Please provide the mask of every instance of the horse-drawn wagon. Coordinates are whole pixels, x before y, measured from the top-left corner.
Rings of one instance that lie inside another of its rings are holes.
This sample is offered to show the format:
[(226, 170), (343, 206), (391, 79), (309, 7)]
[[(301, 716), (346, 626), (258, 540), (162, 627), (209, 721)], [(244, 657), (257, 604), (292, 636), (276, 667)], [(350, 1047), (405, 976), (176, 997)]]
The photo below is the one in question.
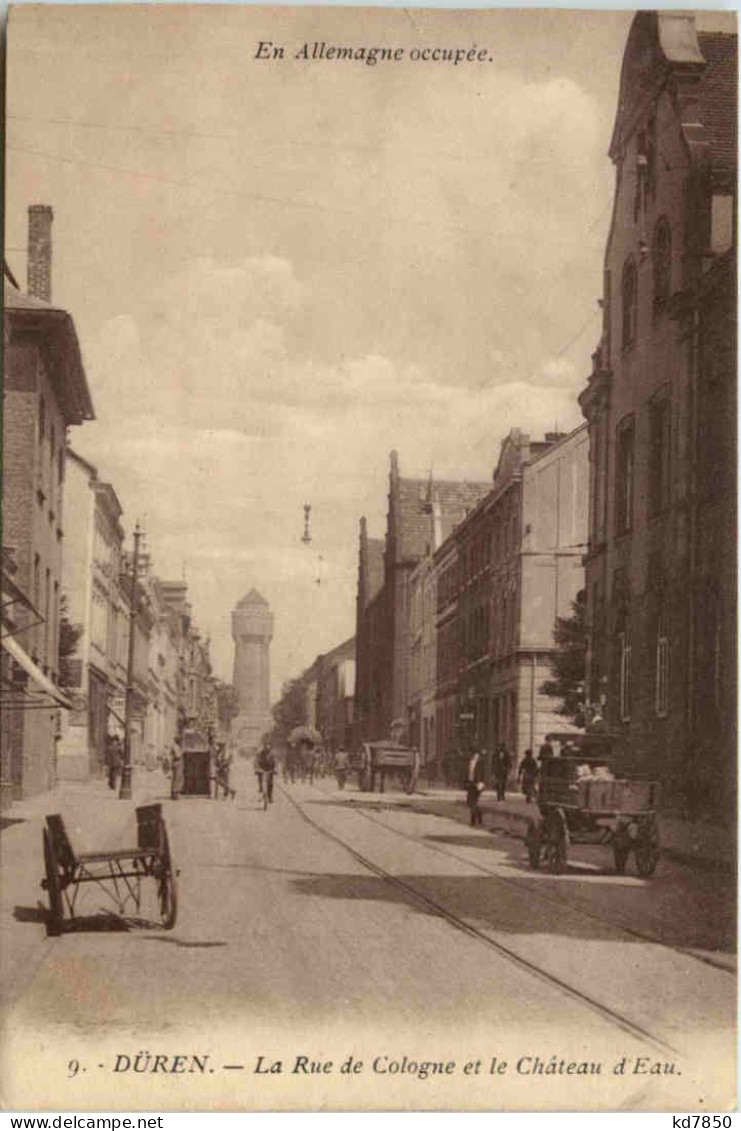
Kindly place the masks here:
[(359, 758), (355, 760), (359, 782), (359, 788), (364, 791), (373, 792), (378, 781), (380, 792), (384, 792), (387, 775), (396, 778), (408, 794), (413, 792), (418, 765), (416, 750), (391, 741), (364, 742)]
[(623, 874), (632, 852), (639, 875), (647, 878), (653, 875), (659, 858), (659, 833), (657, 813), (659, 800), (659, 785), (656, 781), (618, 774), (609, 739), (605, 736), (570, 736), (560, 756), (546, 759), (542, 762), (538, 798), (541, 820), (530, 820), (525, 839), (531, 865), (536, 869), (542, 861), (556, 875), (565, 869), (571, 844), (600, 844), (612, 847), (616, 873)]

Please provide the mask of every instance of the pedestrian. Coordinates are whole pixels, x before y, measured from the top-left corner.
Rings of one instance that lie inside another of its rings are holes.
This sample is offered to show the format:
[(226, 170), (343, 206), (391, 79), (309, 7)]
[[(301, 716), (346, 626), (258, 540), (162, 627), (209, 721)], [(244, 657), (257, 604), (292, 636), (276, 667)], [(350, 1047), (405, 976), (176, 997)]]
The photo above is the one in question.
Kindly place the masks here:
[(335, 755), (334, 763), (335, 773), (339, 790), (343, 790), (345, 786), (349, 760), (349, 754), (341, 747)]
[(224, 798), (233, 798), (237, 795), (230, 785), (230, 776), (232, 759), (226, 747), (226, 742), (217, 743), (215, 759), (214, 794), (214, 798), (217, 799), (219, 794), (219, 788), (223, 791)]
[(480, 806), (480, 798), (484, 788), (484, 761), (481, 755), (477, 750), (471, 757), (468, 764), (466, 783), (466, 800), (470, 813), (470, 824), (475, 827), (483, 825), (483, 816)]
[(184, 777), (183, 756), (181, 743), (179, 739), (175, 738), (172, 744), (170, 756), (171, 774), (171, 800), (178, 800), (184, 785)]
[(273, 801), (273, 788), (276, 763), (270, 743), (266, 741), (262, 746), (255, 760), (255, 772), (258, 779), (258, 788), (260, 796), (264, 795), (269, 803)]
[(309, 784), (313, 784), (317, 766), (317, 752), (315, 747), (308, 745), (304, 754), (304, 761), (305, 779), (308, 779)]
[(505, 742), (501, 742), (498, 747), (495, 759), (495, 774), (497, 797), (498, 801), (506, 801), (506, 791), (511, 765), (511, 758)]
[(416, 791), (417, 787), (420, 769), (420, 755), (419, 748), (412, 748), (412, 762), (410, 767), (406, 784), (406, 792), (410, 794)]
[(107, 736), (105, 750), (105, 760), (108, 784), (112, 791), (116, 789), (117, 782), (123, 763), (123, 753), (120, 739), (117, 733), (111, 731)]
[(552, 744), (553, 735), (547, 734), (543, 743), (540, 747), (538, 756), (538, 760), (541, 764), (541, 769), (542, 771), (543, 764), (554, 757), (554, 752)]
[(539, 771), (537, 763), (533, 755), (532, 749), (526, 749), (524, 758), (518, 770), (518, 780), (522, 785), (522, 790), (525, 797), (526, 803), (530, 803), (535, 793)]

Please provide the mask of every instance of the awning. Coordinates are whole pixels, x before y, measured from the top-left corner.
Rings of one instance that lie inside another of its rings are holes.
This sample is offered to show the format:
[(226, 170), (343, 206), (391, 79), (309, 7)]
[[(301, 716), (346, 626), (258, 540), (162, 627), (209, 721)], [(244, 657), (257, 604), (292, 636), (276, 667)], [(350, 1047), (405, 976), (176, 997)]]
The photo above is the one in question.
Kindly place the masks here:
[(5, 636), (0, 641), (2, 648), (6, 650), (16, 663), (18, 663), (33, 681), (37, 688), (50, 698), (57, 705), (68, 709), (72, 709), (72, 703), (53, 683), (33, 661), (12, 636)]

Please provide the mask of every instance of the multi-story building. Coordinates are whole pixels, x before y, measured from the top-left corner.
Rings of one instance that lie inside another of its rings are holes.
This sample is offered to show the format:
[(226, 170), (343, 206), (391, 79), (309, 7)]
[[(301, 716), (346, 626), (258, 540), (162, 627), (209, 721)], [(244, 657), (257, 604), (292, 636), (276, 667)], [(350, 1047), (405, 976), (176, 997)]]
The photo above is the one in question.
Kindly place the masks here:
[(409, 714), (409, 733), (410, 743), (419, 750), (421, 767), (426, 768), (434, 764), (436, 747), (435, 738), (436, 721), (437, 647), (436, 619), (437, 607), (437, 575), (432, 554), (426, 554), (413, 571), (410, 580), (411, 593), (410, 604), (410, 626), (411, 648)]
[(453, 784), (457, 776), (458, 754), (462, 745), (461, 725), (468, 726), (468, 720), (459, 718), (461, 713), (458, 694), (460, 666), (460, 648), (458, 614), (459, 586), (458, 544), (455, 538), (448, 537), (434, 554), (433, 567), (436, 580), (435, 591), (435, 630), (436, 652), (435, 705), (435, 767), (437, 775), (441, 774), (448, 784)]
[(125, 696), (127, 673), (128, 608), (120, 584), (124, 535), (121, 523), (122, 507), (112, 486), (100, 480), (97, 468), (68, 447), (66, 486), (66, 539), (63, 588), (68, 619), (79, 631), (75, 653), (66, 658), (68, 687), (74, 691), (74, 707), (64, 722), (58, 753), (58, 774), (61, 779), (83, 779), (103, 773), (107, 733), (121, 728), (115, 703), (122, 704)]
[[(482, 747), (488, 756), (502, 741), (517, 759), (527, 747), (535, 749), (549, 731), (571, 729), (556, 713), (557, 704), (540, 690), (549, 675), (556, 616), (570, 616), (572, 603), (583, 586), (582, 556), (586, 545), (588, 481), (588, 437), (585, 425), (568, 435), (549, 433), (542, 442), (534, 442), (517, 428), (504, 439), (492, 489), (451, 535), (458, 552), (450, 557), (451, 577), (457, 579), (457, 596), (445, 595), (449, 606), (446, 622), (449, 638), (457, 631), (459, 671), (457, 688), (458, 708), (447, 728), (449, 735), (452, 723), (458, 749), (464, 758), (473, 747)], [(449, 712), (453, 679), (453, 660), (445, 656), (438, 637), (438, 684), (446, 683)], [(447, 646), (451, 656), (455, 647), (450, 639)]]
[[(127, 662), (130, 636), (133, 627), (134, 637), (132, 660), (132, 681), (127, 693), (130, 697), (130, 748), (132, 765), (142, 767), (147, 764), (146, 723), (150, 708), (149, 660), (152, 635), (156, 618), (150, 592), (150, 584), (146, 569), (139, 568), (136, 581), (133, 576), (133, 554), (124, 551), (122, 564), (121, 585), (127, 612), (125, 637)], [(126, 717), (126, 697), (116, 701), (114, 708), (114, 718)]]
[(662, 777), (666, 804), (697, 811), (734, 813), (736, 770), (736, 509), (735, 505), (736, 327), (737, 40), (735, 34), (704, 30), (703, 21), (719, 15), (641, 11), (634, 17), (625, 52), (618, 107), (609, 153), (617, 169), (613, 217), (605, 253), (602, 335), (580, 403), (589, 425), (591, 469), (589, 531), (586, 577), (589, 626), (588, 692), (636, 768)]
[(354, 700), (356, 671), (355, 648), (355, 638), (351, 637), (331, 651), (318, 657), (317, 728), (323, 736), (325, 747), (333, 753), (341, 748), (350, 749), (353, 739)]
[(178, 619), (167, 606), (162, 593), (162, 583), (155, 575), (147, 579), (146, 589), (152, 616), (152, 626), (149, 638), (148, 667), (148, 699), (144, 724), (143, 747), (143, 762), (149, 769), (158, 765), (169, 751), (178, 729), (178, 696), (180, 665), (180, 637)]
[[(3, 546), (12, 551), (16, 569), (15, 583), (25, 593), (37, 616), (28, 609), (3, 647), (16, 650), (12, 662), (38, 687), (55, 688), (59, 673), (59, 638), (64, 528), (64, 492), (67, 429), (95, 417), (74, 324), (69, 314), (51, 304), (51, 237), (52, 209), (38, 204), (29, 209), (28, 293), (24, 295), (9, 276), (4, 279)], [(57, 705), (68, 701), (57, 692), (57, 698), (48, 693), (49, 709), (24, 710), (17, 704), (5, 708), (14, 712), (14, 725), (3, 732), (2, 777), (10, 786), (4, 791), (18, 798), (50, 788), (56, 775), (56, 743), (59, 731)]]
[(50, 719), (54, 718), (56, 706), (70, 708), (71, 702), (32, 660), (21, 642), (28, 636), (31, 626), (40, 622), (39, 613), (16, 580), (18, 572), (14, 553), (7, 547), (2, 548), (2, 652), (0, 656), (0, 752), (2, 756), (0, 783), (0, 810), (9, 806), (23, 788), (23, 778), (15, 776), (24, 769), (19, 756), (23, 750), (24, 724), (27, 712), (49, 712)]
[(333, 753), (341, 748), (350, 749), (353, 741), (353, 709), (355, 685), (355, 638), (350, 638), (329, 652), (317, 655), (311, 665), (285, 687), (282, 703), (278, 705), (278, 711), (286, 721), (286, 713), (280, 710), (289, 697), (292, 707), (290, 713), (290, 726), (285, 725), (279, 737), (283, 742), (294, 725), (304, 724), (316, 730), (322, 737), (325, 748)]
[(369, 543), (363, 522), (361, 526), (356, 635), (357, 664), (356, 709), (356, 740), (384, 738), (393, 733), (408, 740), (410, 687), (411, 640), (410, 617), (411, 575), (422, 558), (433, 550), (489, 489), (489, 484), (404, 478), (400, 474), (397, 452), (391, 452), (390, 463), (387, 523), (385, 543), (383, 583), (373, 599), (368, 596)]
[(384, 591), (384, 556), (385, 544), (383, 539), (368, 537), (366, 517), (361, 517), (359, 527), (359, 547), (358, 584), (356, 606), (356, 681), (354, 707), (354, 725), (353, 740), (356, 747), (367, 736), (371, 719), (381, 712), (380, 694), (386, 687), (381, 668), (381, 652), (376, 641), (385, 634), (387, 595)]

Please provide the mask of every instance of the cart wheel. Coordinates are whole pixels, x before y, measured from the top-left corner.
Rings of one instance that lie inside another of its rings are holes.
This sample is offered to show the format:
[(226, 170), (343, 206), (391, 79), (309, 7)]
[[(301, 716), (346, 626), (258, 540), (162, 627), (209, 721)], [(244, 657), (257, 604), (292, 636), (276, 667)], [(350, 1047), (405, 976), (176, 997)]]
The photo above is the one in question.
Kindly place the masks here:
[(538, 827), (534, 821), (530, 820), (525, 838), (525, 842), (531, 867), (536, 870), (539, 868), (541, 851), (541, 838), (539, 832)]
[(49, 903), (49, 913), (47, 921), (47, 935), (56, 937), (62, 933), (64, 914), (64, 910), (60, 882), (59, 871), (53, 841), (46, 827), (43, 831), (43, 845), (46, 879), (44, 885), (48, 893)]
[(157, 882), (157, 895), (163, 928), (168, 931), (175, 926), (178, 907), (176, 878), (172, 865), (169, 848), (169, 843), (166, 830), (163, 830), (162, 852), (161, 861), (156, 874)]
[(635, 860), (638, 873), (642, 878), (649, 878), (654, 874), (659, 858), (658, 830), (655, 821), (644, 826), (640, 831), (635, 847)]
[(568, 854), (568, 832), (563, 814), (554, 814), (550, 821), (547, 829), (544, 855), (550, 871), (553, 875), (560, 874), (565, 870)]

